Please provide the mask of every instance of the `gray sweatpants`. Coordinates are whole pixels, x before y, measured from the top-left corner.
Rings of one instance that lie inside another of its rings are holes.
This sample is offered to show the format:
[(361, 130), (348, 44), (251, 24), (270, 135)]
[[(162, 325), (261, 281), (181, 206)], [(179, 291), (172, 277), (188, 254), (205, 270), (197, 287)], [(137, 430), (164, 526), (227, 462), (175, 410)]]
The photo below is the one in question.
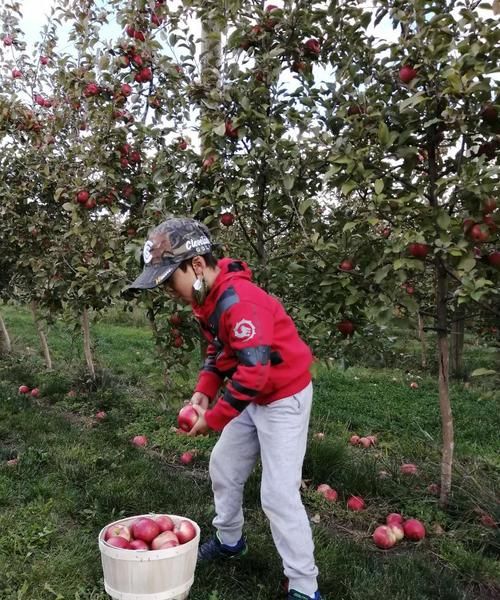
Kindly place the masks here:
[(283, 562), (285, 576), (289, 579), (290, 587), (312, 596), (317, 589), (317, 568), (314, 561), (314, 548), (309, 521), (300, 497), (300, 488), (312, 399), (312, 383), (300, 392), (267, 405), (251, 404), (225, 427), (211, 454), (209, 469), (214, 496), (216, 513), (213, 523), (223, 543), (234, 546), (241, 537), (244, 523), (242, 504), (244, 486), (260, 454), (262, 465), (261, 498), (262, 507), (269, 520), (274, 542)]

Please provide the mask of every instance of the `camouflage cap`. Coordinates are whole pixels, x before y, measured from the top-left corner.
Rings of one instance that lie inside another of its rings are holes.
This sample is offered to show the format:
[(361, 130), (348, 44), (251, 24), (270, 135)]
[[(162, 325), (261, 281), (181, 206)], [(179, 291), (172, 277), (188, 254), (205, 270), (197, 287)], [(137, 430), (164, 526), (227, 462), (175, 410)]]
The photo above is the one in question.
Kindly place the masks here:
[(139, 289), (151, 289), (168, 280), (183, 261), (192, 257), (209, 253), (213, 247), (208, 228), (201, 222), (188, 218), (170, 218), (153, 229), (150, 233), (143, 249), (142, 260), (144, 267), (143, 271), (135, 281), (123, 291)]

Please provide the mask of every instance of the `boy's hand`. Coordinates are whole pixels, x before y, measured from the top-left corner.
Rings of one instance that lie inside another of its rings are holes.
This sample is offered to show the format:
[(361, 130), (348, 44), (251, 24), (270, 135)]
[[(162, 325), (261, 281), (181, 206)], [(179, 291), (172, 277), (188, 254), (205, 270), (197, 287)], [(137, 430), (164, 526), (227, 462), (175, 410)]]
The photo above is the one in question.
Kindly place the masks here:
[(195, 406), (197, 405), (201, 407), (201, 408), (205, 410), (208, 408), (210, 400), (209, 400), (208, 396), (203, 393), (199, 392), (194, 392), (194, 393), (191, 398), (188, 402), (188, 404), (191, 404)]
[(204, 417), (206, 409), (197, 404), (192, 406), (195, 409), (199, 416), (198, 420), (187, 434), (190, 438), (198, 435), (203, 435), (209, 432), (209, 428)]

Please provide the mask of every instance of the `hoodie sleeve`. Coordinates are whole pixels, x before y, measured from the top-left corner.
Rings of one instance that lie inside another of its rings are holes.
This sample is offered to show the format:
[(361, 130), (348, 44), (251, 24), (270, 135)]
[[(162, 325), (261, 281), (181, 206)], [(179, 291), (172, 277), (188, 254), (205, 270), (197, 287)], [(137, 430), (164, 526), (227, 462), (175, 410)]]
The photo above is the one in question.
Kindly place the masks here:
[(206, 395), (212, 401), (222, 384), (224, 379), (224, 377), (216, 366), (216, 356), (217, 350), (214, 344), (210, 343), (207, 348), (205, 361), (199, 374), (197, 383), (195, 387), (195, 392), (200, 392)]
[(248, 302), (242, 302), (234, 305), (224, 314), (222, 323), (230, 349), (237, 358), (237, 367), (232, 377), (227, 383), (224, 396), (219, 399), (213, 408), (206, 411), (205, 416), (208, 426), (212, 429), (221, 431), (227, 423), (242, 412), (259, 394), (264, 388), (269, 378), (270, 366), (271, 344), (273, 337), (274, 318), (271, 311), (264, 307)]

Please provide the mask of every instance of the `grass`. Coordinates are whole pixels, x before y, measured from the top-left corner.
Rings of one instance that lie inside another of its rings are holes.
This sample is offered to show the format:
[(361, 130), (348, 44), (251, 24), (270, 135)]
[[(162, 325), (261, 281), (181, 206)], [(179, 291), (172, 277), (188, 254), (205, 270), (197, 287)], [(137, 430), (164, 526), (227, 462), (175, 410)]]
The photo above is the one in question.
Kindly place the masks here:
[[(187, 441), (170, 431), (176, 415), (194, 380), (178, 378), (166, 389), (149, 330), (139, 314), (96, 323), (92, 329), (100, 366), (97, 384), (90, 384), (84, 370), (79, 333), (72, 334), (67, 324), (55, 323), (48, 333), (56, 368), (49, 374), (43, 368), (29, 312), (15, 306), (1, 310), (14, 341), (14, 354), (0, 363), (0, 600), (105, 600), (97, 538), (100, 529), (114, 519), (151, 511), (184, 514), (200, 523), (203, 537), (210, 536), (213, 502), (207, 470), (209, 455), (217, 436)], [(376, 600), (386, 596), (399, 600), (486, 600), (500, 597), (499, 530), (481, 526), (480, 515), (489, 513), (499, 522), (498, 389), (489, 377), (451, 385), (457, 438), (453, 493), (448, 511), (438, 508), (437, 499), (426, 490), (429, 483), (439, 481), (439, 414), (435, 379), (415, 369), (370, 369), (358, 366), (344, 370), (320, 367), (315, 380), (315, 399), (305, 466), (303, 499), (312, 518), (322, 593), (327, 600)], [(250, 553), (236, 564), (198, 566), (190, 600), (278, 599), (281, 567), (259, 499), (259, 470), (248, 481), (245, 493), (245, 514)], [(389, 552), (375, 549), (369, 535), (392, 510), (425, 520), (429, 536), (418, 544), (405, 541)], [(476, 368), (496, 365), (491, 348), (470, 346), (466, 357)], [(352, 433), (378, 435), (378, 446), (367, 450), (350, 447), (347, 442)], [(325, 481), (339, 491), (340, 501), (330, 505), (314, 491), (316, 485)], [(349, 513), (344, 500), (351, 494), (362, 494), (368, 507), (363, 513)], [(40, 400), (18, 396), (16, 389), (21, 383), (42, 388)], [(420, 475), (413, 477), (399, 475), (401, 462), (416, 462)], [(196, 451), (195, 463), (186, 467), (179, 463), (179, 454), (188, 448)], [(149, 447), (139, 450), (130, 445), (132, 435), (147, 434)], [(96, 423), (93, 415), (101, 408), (109, 415), (104, 423)], [(7, 466), (7, 459), (19, 457), (17, 466)], [(410, 380), (419, 382), (418, 390), (409, 389)], [(69, 388), (77, 391), (75, 398), (67, 397)], [(324, 432), (322, 441), (313, 434)], [(191, 361), (195, 372), (197, 356)]]

